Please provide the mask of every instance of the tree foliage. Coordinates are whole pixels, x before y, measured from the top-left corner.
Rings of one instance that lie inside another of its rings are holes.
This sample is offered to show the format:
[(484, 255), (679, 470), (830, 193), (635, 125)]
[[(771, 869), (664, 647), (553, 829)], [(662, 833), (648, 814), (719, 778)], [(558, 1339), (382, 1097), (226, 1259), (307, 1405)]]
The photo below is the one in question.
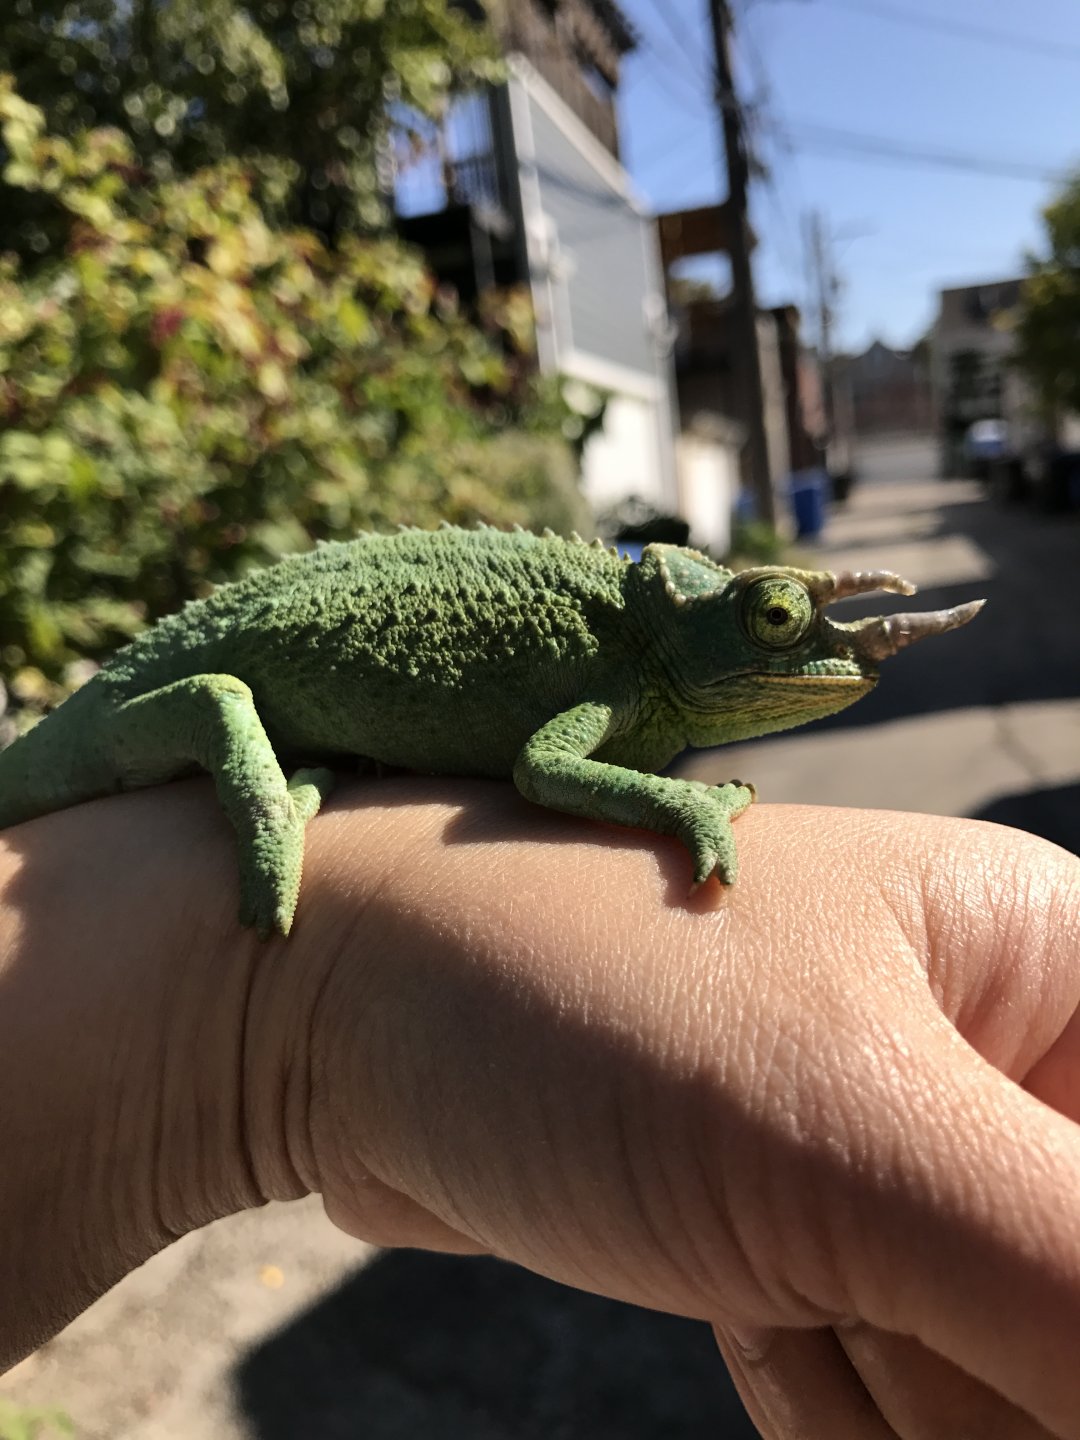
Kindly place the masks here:
[[(328, 238), (358, 226), (370, 231), (384, 216), (377, 170), (386, 144), (388, 106), (403, 114), (438, 115), (451, 86), (466, 87), (499, 72), (488, 28), (446, 0), (110, 0), (6, 0), (0, 8), (0, 70), (16, 74), (22, 96), (43, 109), (51, 131), (70, 138), (84, 129), (114, 126), (129, 135), (139, 164), (156, 178), (193, 172), (231, 157), (253, 165), (275, 160), (277, 185), (264, 198), (273, 201), (279, 218), (309, 226)], [(0, 194), (0, 250), (17, 249), (27, 257), (50, 253), (65, 221), (48, 195), (15, 188)]]
[(69, 1416), (57, 1409), (38, 1407), (22, 1407), (0, 1399), (0, 1440), (44, 1440), (48, 1437), (71, 1436), (75, 1433), (74, 1426)]
[(1050, 419), (1067, 410), (1080, 411), (1080, 174), (1071, 180), (1044, 212), (1046, 251), (1041, 257), (1031, 257), (1016, 324), (1017, 362)]
[(348, 537), (361, 528), (483, 520), (567, 529), (587, 522), (576, 486), (576, 463), (562, 432), (581, 427), (554, 387), (534, 379), (520, 352), (531, 329), (527, 301), (503, 296), (481, 327), (459, 314), (452, 296), (439, 293), (418, 257), (391, 238), (342, 235), (333, 250), (311, 231), (275, 223), (282, 177), (231, 158), (184, 176), (155, 176), (119, 130), (97, 128), (71, 140), (48, 134), (41, 111), (23, 100), (9, 80), (0, 85), (0, 116), (9, 188), (49, 198), (61, 223), (56, 250), (29, 271), (13, 256), (0, 261), (0, 665), (22, 699), (55, 698), (55, 684), (75, 656), (97, 658), (146, 622), (220, 582), (320, 538)]

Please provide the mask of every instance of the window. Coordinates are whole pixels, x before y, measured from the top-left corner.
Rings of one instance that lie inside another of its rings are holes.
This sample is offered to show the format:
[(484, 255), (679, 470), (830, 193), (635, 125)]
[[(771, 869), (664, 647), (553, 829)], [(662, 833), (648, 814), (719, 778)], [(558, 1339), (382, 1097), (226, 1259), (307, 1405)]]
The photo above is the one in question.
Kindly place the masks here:
[(590, 55), (580, 46), (576, 46), (575, 51), (581, 74), (590, 91), (603, 103), (612, 103), (614, 95), (614, 86), (595, 63)]

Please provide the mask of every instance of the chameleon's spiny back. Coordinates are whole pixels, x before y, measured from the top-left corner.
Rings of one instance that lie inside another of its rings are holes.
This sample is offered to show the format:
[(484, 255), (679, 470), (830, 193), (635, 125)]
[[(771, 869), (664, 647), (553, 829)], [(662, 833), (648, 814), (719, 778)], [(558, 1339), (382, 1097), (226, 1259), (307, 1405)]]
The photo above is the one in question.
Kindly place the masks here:
[(587, 650), (594, 644), (591, 620), (623, 610), (623, 581), (630, 562), (595, 542), (482, 527), (472, 531), (447, 527), (434, 531), (404, 529), (393, 535), (364, 535), (352, 541), (324, 544), (225, 586), (162, 621), (109, 661), (102, 678), (109, 684), (146, 686), (160, 669), (163, 678), (176, 678), (178, 655), (190, 653), (197, 668), (215, 667), (214, 651), (236, 653), (250, 646), (258, 652), (260, 668), (282, 650), (302, 664), (306, 649), (336, 649), (344, 660), (354, 645), (378, 646), (384, 660), (418, 673), (453, 649), (450, 640), (470, 633), (481, 644), (501, 634), (509, 645), (516, 634), (559, 636)]

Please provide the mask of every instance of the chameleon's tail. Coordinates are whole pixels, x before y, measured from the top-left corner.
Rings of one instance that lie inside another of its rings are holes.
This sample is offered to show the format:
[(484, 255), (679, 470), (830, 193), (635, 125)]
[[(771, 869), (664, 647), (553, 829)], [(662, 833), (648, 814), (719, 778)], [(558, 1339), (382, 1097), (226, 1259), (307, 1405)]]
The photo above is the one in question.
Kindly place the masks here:
[(97, 715), (101, 700), (93, 680), (0, 753), (0, 829), (115, 791), (118, 787), (114, 769), (99, 749)]

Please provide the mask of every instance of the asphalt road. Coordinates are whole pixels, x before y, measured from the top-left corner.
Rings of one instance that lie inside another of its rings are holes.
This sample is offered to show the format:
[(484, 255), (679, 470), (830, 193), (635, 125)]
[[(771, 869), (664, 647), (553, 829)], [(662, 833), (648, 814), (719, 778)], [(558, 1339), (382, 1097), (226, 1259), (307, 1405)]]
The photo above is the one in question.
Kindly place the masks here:
[(985, 596), (986, 609), (965, 629), (922, 642), (885, 662), (877, 690), (842, 713), (799, 730), (685, 758), (678, 772), (715, 781), (734, 775), (753, 780), (764, 801), (853, 805), (985, 818), (1028, 829), (1080, 854), (1080, 623), (1080, 516), (1045, 516), (1023, 508), (998, 508), (974, 482), (880, 480), (857, 489), (846, 511), (833, 514), (822, 542), (806, 555), (808, 563), (831, 569), (894, 569), (919, 585), (917, 598), (879, 596), (843, 603), (833, 613), (849, 617), (905, 609), (937, 609)]

